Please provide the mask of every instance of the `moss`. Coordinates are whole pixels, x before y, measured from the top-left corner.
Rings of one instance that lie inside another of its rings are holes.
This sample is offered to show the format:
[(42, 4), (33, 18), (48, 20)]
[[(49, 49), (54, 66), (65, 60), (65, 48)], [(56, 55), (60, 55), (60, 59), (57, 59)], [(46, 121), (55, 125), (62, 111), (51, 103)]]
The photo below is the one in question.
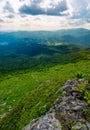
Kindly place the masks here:
[(57, 111), (55, 116), (60, 122), (62, 126), (62, 128), (63, 130), (67, 130), (71, 129), (72, 126), (76, 124), (76, 120), (72, 117), (68, 115), (68, 111), (67, 113), (65, 112), (63, 112), (59, 111), (61, 112)]
[(82, 115), (89, 123), (90, 121), (90, 105), (88, 108), (82, 111)]

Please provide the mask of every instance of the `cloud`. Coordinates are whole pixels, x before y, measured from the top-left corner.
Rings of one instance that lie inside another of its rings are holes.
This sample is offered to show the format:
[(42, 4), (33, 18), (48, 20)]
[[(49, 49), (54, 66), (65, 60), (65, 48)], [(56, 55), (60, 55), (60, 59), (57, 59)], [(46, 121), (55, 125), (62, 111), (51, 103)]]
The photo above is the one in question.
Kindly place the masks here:
[(69, 9), (68, 11), (70, 12), (68, 13), (72, 15), (68, 15), (68, 19), (67, 17), (68, 21), (68, 24), (74, 27), (82, 26), (83, 27), (85, 25), (90, 23), (90, 1), (88, 0), (67, 0), (68, 5)]
[(15, 16), (11, 14), (7, 16), (6, 17), (11, 19), (15, 17)]
[(11, 4), (7, 1), (5, 4), (4, 9), (3, 7), (4, 11), (7, 11), (11, 13), (14, 13), (14, 10)]
[(19, 15), (23, 18), (27, 17), (27, 15), (25, 14), (21, 14)]
[(88, 18), (87, 21), (87, 23), (90, 23), (90, 18)]
[(26, 1), (24, 0), (18, 0), (21, 1)]
[(73, 26), (74, 26), (84, 25), (86, 23), (86, 19), (71, 19), (73, 20), (69, 20), (68, 23)]
[(5, 21), (2, 19), (0, 19), (0, 23), (3, 23)]
[(22, 13), (34, 15), (37, 15), (44, 14), (44, 10), (37, 5), (39, 4), (35, 4), (33, 1), (31, 5), (23, 5), (22, 8), (21, 6), (19, 10), (21, 14)]
[(50, 29), (48, 30), (59, 29), (66, 29), (72, 27), (85, 27), (90, 28), (90, 0), (0, 0), (0, 23), (3, 27), (4, 29), (8, 29), (17, 30), (15, 29), (22, 30), (45, 30)]
[(90, 14), (88, 8), (89, 8), (88, 5), (90, 4), (89, 0), (70, 0), (70, 4), (71, 4), (73, 10), (72, 13), (73, 13), (72, 18), (76, 19), (83, 18), (89, 18), (90, 16)]
[(67, 10), (68, 9), (66, 0), (56, 0), (58, 2), (55, 2), (55, 0), (51, 0), (53, 1), (49, 0), (50, 1), (46, 3), (47, 4), (48, 3), (48, 6), (44, 6), (44, 2), (46, 1), (40, 0), (32, 0), (29, 4), (25, 4), (19, 8), (20, 13), (23, 13), (33, 15), (40, 15), (44, 14), (47, 15), (51, 15), (56, 16), (54, 15), (58, 16), (65, 15), (63, 14), (62, 13), (62, 12)]

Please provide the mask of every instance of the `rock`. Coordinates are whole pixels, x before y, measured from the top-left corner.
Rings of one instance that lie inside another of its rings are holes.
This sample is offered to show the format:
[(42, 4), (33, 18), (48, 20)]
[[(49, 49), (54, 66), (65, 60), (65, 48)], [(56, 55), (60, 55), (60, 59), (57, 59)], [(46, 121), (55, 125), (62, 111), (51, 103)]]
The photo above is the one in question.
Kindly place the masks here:
[(62, 130), (60, 122), (56, 119), (54, 113), (50, 113), (52, 114), (46, 114), (46, 115), (41, 117), (36, 120), (33, 120), (30, 124), (26, 126), (23, 130)]
[(72, 110), (77, 111), (83, 109), (82, 106), (76, 106), (72, 108)]
[(84, 121), (80, 121), (76, 123), (71, 129), (72, 130), (90, 130), (90, 124)]
[[(70, 80), (66, 81), (66, 83), (61, 87), (57, 91), (57, 92), (61, 90), (63, 90), (62, 97), (59, 97), (54, 103), (53, 107), (51, 108), (50, 109), (46, 114), (47, 115), (42, 116), (37, 119), (32, 121), (29, 125), (28, 125), (22, 130), (62, 130), (62, 128), (66, 130), (90, 130), (90, 123), (85, 120), (85, 116), (83, 114), (83, 110), (86, 110), (88, 108), (88, 104), (84, 101), (86, 100), (81, 100), (78, 98), (79, 92), (74, 90), (77, 86), (79, 84), (83, 82), (84, 80), (85, 79), (81, 79), (77, 80)], [(47, 83), (49, 82), (48, 80)]]
[(80, 83), (84, 82), (84, 79), (79, 79), (78, 82)]

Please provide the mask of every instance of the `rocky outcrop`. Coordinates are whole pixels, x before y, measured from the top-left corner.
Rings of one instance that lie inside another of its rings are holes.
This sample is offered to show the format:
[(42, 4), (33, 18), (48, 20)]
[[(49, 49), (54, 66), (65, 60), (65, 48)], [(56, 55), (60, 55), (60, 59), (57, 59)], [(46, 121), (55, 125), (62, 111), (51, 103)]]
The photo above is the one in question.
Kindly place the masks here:
[(62, 130), (61, 127), (61, 125), (59, 121), (55, 118), (55, 114), (53, 113), (48, 113), (50, 114), (46, 114), (46, 115), (41, 117), (37, 119), (32, 121), (29, 125), (28, 125), (22, 130)]
[(86, 102), (85, 100), (80, 100), (79, 96), (80, 94), (80, 92), (79, 91), (75, 91), (75, 87), (77, 86), (85, 80), (82, 79), (78, 79), (80, 80), (69, 80), (58, 90), (59, 92), (62, 88), (63, 92), (62, 97), (55, 102), (53, 107), (46, 113), (46, 115), (40, 117), (35, 120), (34, 120), (28, 125), (22, 130), (71, 130), (90, 130), (90, 122), (87, 121), (86, 118), (85, 114), (82, 112), (85, 110), (90, 109), (90, 108)]

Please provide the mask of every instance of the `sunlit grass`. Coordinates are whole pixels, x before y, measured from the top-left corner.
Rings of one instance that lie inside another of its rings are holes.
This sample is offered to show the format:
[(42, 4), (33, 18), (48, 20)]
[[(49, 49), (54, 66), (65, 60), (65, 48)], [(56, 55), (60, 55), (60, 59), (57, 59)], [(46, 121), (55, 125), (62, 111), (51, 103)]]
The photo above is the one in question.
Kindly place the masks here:
[[(82, 73), (85, 76), (83, 77), (87, 79), (89, 78), (90, 70), (90, 61), (81, 61), (79, 62), (74, 64), (58, 65), (55, 66), (44, 70), (45, 69), (43, 69), (39, 71), (32, 71), (34, 72), (29, 71), (26, 73), (19, 74), (11, 76), (11, 78), (7, 79), (7, 78), (3, 81), (0, 82), (0, 89), (1, 89), (0, 93), (2, 97), (1, 99), (0, 97), (0, 102), (5, 103), (7, 104), (4, 107), (3, 105), (3, 110), (1, 110), (1, 114), (2, 114), (12, 108), (14, 108), (10, 113), (4, 120), (5, 120), (4, 123), (2, 130), (5, 130), (6, 128), (14, 130), (18, 130), (25, 126), (31, 120), (43, 114), (52, 106), (54, 101), (60, 96), (62, 92), (56, 93), (57, 91), (64, 82), (69, 79), (74, 79), (78, 78), (77, 75), (78, 72)], [(12, 123), (15, 127), (9, 125), (7, 124)]]

